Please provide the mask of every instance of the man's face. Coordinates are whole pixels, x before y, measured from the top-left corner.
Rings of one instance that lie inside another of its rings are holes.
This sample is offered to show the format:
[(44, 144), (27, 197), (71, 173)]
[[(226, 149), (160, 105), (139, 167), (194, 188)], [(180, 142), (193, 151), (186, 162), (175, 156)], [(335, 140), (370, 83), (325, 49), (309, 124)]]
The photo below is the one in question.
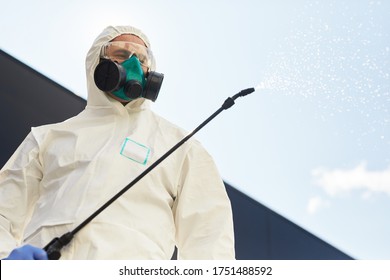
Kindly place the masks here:
[[(142, 39), (141, 39), (137, 36), (130, 34), (123, 34), (121, 35), (116, 37), (111, 41), (113, 42), (118, 41), (134, 43), (140, 45), (144, 47), (146, 47)], [(110, 50), (110, 54), (113, 55), (120, 56), (123, 51), (123, 49), (116, 49), (114, 48)], [(142, 68), (145, 76), (148, 70), (146, 66), (142, 65)], [(143, 47), (139, 47), (141, 54), (142, 52)], [(117, 61), (118, 63), (122, 63), (124, 61)], [(126, 54), (124, 54), (124, 57), (126, 57)], [(143, 58), (139, 57), (140, 60)]]
[[(142, 60), (141, 56), (144, 51), (146, 47), (142, 39), (141, 39), (137, 36), (130, 34), (123, 34), (119, 36), (118, 36), (111, 41), (114, 42), (127, 42), (139, 45), (139, 50), (138, 54), (140, 60)], [(115, 57), (115, 61), (119, 63), (121, 63), (128, 59), (129, 55), (129, 51), (128, 53), (124, 48), (116, 47), (114, 46), (108, 50), (106, 55), (110, 57)], [(113, 94), (108, 92), (109, 95), (113, 98), (119, 101), (124, 105), (128, 103), (129, 101), (124, 100), (118, 97)], [(141, 65), (143, 71), (145, 75), (146, 75), (148, 71), (148, 67), (144, 65)]]

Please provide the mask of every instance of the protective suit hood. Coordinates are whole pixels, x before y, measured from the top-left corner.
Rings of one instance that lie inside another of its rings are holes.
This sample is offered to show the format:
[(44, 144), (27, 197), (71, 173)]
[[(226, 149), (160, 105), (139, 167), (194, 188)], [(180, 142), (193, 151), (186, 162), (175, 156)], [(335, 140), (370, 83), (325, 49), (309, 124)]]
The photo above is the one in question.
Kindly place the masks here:
[[(102, 46), (106, 43), (123, 34), (131, 34), (136, 36), (140, 38), (144, 42), (146, 46), (150, 49), (150, 43), (146, 35), (140, 30), (134, 27), (130, 26), (109, 26), (104, 29), (102, 33), (96, 38), (87, 54), (86, 61), (86, 67), (87, 85), (88, 93), (87, 106), (91, 107), (112, 107), (117, 105), (113, 105), (118, 102), (110, 97), (105, 93), (98, 89), (94, 81), (94, 71), (99, 62), (100, 58), (100, 53)], [(149, 105), (150, 101), (143, 98), (138, 99), (131, 102), (126, 106), (135, 107)], [(154, 58), (150, 70), (155, 71), (155, 63)]]

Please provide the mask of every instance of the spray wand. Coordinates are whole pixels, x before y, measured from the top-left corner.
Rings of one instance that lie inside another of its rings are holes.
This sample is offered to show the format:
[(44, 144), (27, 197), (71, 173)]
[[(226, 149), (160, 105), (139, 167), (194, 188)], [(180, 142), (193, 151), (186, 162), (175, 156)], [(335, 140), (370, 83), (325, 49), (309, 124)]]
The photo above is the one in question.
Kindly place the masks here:
[(234, 95), (233, 97), (228, 97), (224, 102), (220, 108), (185, 137), (164, 154), (146, 169), (126, 186), (116, 194), (87, 218), (73, 230), (64, 234), (60, 237), (56, 237), (51, 241), (43, 248), (48, 254), (48, 259), (53, 260), (58, 260), (61, 256), (61, 249), (65, 246), (70, 243), (76, 233), (79, 231), (90, 222), (104, 210), (120, 197), (128, 190), (133, 186), (157, 166), (171, 154), (175, 151), (187, 141), (196, 133), (201, 129), (219, 114), (224, 110), (227, 110), (235, 104), (235, 100), (239, 97), (242, 97), (254, 92), (257, 89), (253, 88), (247, 88)]

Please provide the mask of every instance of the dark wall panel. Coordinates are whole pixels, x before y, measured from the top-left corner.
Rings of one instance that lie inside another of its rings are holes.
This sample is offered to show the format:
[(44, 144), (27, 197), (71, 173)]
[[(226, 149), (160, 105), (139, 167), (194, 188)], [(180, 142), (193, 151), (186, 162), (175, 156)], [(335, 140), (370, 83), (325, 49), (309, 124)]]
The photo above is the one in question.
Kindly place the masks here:
[(0, 155), (0, 166), (3, 166), (5, 162), (11, 155), (26, 136), (32, 127), (44, 124), (62, 121), (79, 113), (86, 106), (86, 101), (71, 92), (0, 50), (0, 112), (1, 145), (7, 149), (2, 149)]
[(269, 259), (269, 246), (270, 238), (268, 232), (268, 228), (267, 213), (264, 208), (259, 207), (259, 203), (250, 199), (245, 195), (238, 191), (228, 184), (225, 183), (232, 205), (235, 231), (236, 255), (237, 259)]
[(297, 260), (308, 259), (315, 260), (325, 260), (352, 259), (349, 256), (278, 214), (242, 193), (225, 182), (225, 185), (232, 204), (236, 239), (236, 259), (243, 259)]

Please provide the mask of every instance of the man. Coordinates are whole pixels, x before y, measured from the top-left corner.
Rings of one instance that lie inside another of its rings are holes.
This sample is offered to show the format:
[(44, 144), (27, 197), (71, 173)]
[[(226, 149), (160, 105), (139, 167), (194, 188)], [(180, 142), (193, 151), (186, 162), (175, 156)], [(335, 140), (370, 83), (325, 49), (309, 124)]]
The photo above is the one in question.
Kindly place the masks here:
[[(156, 97), (163, 78), (155, 72), (155, 64), (148, 39), (141, 31), (132, 26), (107, 27), (96, 39), (87, 55), (86, 64), (88, 94), (87, 107), (78, 115), (64, 122), (34, 128), (0, 172), (0, 243), (1, 257), (12, 259), (46, 259), (46, 253), (41, 248), (54, 238), (72, 230), (97, 209), (185, 136), (186, 132), (152, 112), (149, 107)], [(69, 245), (63, 248), (61, 259), (170, 259), (176, 245), (179, 259), (234, 259), (234, 243), (231, 207), (224, 186), (211, 157), (196, 140), (190, 140), (77, 233)], [(104, 71), (112, 68), (125, 70), (126, 85), (103, 91), (113, 80), (106, 77)], [(158, 85), (151, 85), (152, 75), (156, 75)]]

